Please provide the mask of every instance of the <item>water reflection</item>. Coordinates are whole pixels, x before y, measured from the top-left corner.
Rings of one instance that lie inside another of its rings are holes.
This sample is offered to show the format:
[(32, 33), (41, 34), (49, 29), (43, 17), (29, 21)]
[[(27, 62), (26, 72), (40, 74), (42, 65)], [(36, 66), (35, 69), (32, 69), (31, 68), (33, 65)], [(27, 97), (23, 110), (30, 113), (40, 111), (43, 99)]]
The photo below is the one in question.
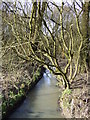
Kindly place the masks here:
[(43, 79), (47, 81), (48, 82), (46, 82), (49, 86), (51, 82), (50, 80), (51, 76), (50, 73), (44, 73), (43, 75)]

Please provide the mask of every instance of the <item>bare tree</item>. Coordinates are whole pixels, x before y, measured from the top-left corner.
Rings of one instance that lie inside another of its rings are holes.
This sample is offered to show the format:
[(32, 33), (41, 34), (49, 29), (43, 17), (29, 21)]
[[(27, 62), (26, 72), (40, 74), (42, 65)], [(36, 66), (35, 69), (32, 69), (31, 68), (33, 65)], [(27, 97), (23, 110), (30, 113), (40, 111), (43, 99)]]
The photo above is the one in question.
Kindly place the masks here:
[(89, 40), (89, 14), (90, 10), (89, 12), (90, 4), (90, 2), (85, 2), (82, 7), (83, 11), (82, 18), (82, 32), (84, 40), (83, 43), (84, 49), (81, 55), (82, 59), (84, 60), (87, 65), (86, 66), (86, 67), (89, 71), (90, 64), (89, 66), (90, 63), (89, 62), (89, 51), (90, 47)]
[[(73, 18), (75, 19), (76, 29), (77, 32), (75, 37), (74, 32), (73, 22), (71, 22), (67, 29), (66, 25), (65, 27), (64, 11), (65, 6), (63, 2), (61, 6), (59, 6), (56, 4), (52, 2), (36, 2), (38, 1), (32, 3), (32, 5), (30, 14), (29, 15), (26, 11), (21, 4), (20, 2), (20, 6), (22, 7), (18, 7), (17, 4), (12, 5), (15, 7), (13, 7), (12, 6), (5, 2), (4, 3), (10, 11), (10, 14), (7, 14), (13, 17), (13, 20), (11, 21), (6, 20), (6, 18), (4, 18), (4, 21), (12, 28), (12, 32), (15, 38), (14, 44), (10, 46), (9, 45), (10, 50), (11, 48), (16, 52), (19, 57), (25, 61), (32, 62), (36, 61), (51, 71), (54, 75), (61, 76), (64, 82), (65, 88), (69, 89), (70, 87), (70, 85), (75, 78), (78, 72), (81, 50), (83, 46), (83, 43), (84, 39), (81, 30), (80, 21), (79, 23), (79, 18), (82, 12), (82, 8), (79, 12), (77, 9), (75, 4), (77, 3), (73, 2), (72, 9), (74, 13)], [(50, 7), (50, 5), (56, 7), (59, 16), (57, 19), (59, 20), (56, 20), (51, 17), (53, 15), (53, 11)], [(77, 43), (76, 44), (76, 40), (78, 42), (77, 49), (75, 47)], [(62, 57), (62, 53), (64, 54), (65, 58), (64, 60)], [(48, 16), (48, 11), (50, 11), (50, 16)], [(58, 31), (55, 33), (56, 29)], [(63, 62), (63, 65), (60, 63)], [(14, 8), (15, 8), (15, 10), (13, 9)], [(8, 49), (8, 46), (6, 46), (7, 47)]]

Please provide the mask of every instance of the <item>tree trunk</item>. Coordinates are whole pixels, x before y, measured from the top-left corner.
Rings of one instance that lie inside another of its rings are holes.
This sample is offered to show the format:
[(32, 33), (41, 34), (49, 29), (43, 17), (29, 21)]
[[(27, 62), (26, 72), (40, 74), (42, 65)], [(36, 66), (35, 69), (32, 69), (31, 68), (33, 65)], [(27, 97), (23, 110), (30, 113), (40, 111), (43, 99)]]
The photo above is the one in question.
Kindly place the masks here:
[[(86, 2), (83, 4), (83, 14), (82, 14), (82, 34), (83, 34), (84, 41), (83, 41), (83, 47), (85, 47), (85, 49), (84, 50), (83, 53), (81, 54), (81, 56), (85, 62), (88, 69), (89, 69), (90, 66), (90, 63), (89, 63), (89, 54), (90, 54), (89, 51), (90, 46), (89, 46), (89, 8), (90, 8), (90, 2)], [(85, 46), (86, 46), (86, 47)]]

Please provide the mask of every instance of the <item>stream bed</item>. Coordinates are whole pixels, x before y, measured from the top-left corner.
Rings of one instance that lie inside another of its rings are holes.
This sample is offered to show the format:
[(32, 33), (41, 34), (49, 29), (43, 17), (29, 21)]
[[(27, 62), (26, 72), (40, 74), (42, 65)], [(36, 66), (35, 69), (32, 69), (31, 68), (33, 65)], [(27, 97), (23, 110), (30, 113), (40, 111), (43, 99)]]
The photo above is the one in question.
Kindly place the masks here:
[(12, 113), (9, 118), (64, 118), (64, 116), (62, 116), (60, 111), (58, 109), (59, 105), (58, 107), (58, 98), (60, 94), (59, 88), (55, 86), (57, 82), (55, 76), (54, 76), (49, 73), (50, 72), (46, 70), (46, 73), (44, 73), (42, 78), (37, 84), (29, 93), (24, 101), (19, 108), (16, 109), (15, 112)]

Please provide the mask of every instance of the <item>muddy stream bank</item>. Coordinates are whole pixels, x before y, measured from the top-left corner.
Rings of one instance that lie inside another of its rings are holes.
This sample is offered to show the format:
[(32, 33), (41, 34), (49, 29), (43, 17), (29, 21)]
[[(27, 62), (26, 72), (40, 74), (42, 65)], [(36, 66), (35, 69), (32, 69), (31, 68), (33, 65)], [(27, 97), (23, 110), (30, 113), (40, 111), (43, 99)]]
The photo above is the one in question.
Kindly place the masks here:
[(58, 88), (57, 86), (56, 88), (56, 84), (57, 82), (55, 78), (55, 77), (50, 74), (49, 71), (46, 71), (46, 73), (44, 73), (42, 78), (37, 84), (29, 93), (24, 101), (18, 109), (16, 109), (16, 111), (11, 114), (9, 118), (64, 118), (63, 114), (62, 116), (60, 112), (59, 110), (58, 112), (58, 103), (57, 105), (58, 98), (60, 94), (60, 92)]

